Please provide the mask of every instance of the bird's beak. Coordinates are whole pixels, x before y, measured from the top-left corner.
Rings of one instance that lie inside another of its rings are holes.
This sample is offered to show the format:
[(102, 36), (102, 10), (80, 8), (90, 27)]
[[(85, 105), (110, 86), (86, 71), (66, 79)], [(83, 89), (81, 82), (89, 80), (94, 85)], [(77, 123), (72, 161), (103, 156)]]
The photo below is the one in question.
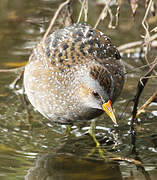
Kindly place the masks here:
[(116, 119), (113, 111), (112, 106), (111, 100), (108, 100), (108, 102), (103, 104), (102, 105), (103, 109), (106, 113), (112, 120), (117, 126), (117, 124)]

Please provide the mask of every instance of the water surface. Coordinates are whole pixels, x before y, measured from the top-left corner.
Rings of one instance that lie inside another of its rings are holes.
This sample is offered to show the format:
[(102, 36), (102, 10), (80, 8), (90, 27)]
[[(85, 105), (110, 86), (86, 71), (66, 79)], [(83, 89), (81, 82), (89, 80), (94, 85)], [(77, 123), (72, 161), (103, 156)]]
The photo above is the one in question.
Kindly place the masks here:
[[(157, 105), (154, 101), (148, 109), (148, 112), (143, 113), (138, 119), (139, 123), (137, 127), (136, 143), (135, 146), (131, 143), (130, 126), (131, 115), (133, 103), (130, 103), (126, 110), (127, 101), (135, 96), (137, 83), (140, 77), (144, 75), (147, 69), (143, 69), (136, 72), (133, 69), (144, 64), (144, 60), (139, 57), (139, 50), (129, 53), (122, 54), (123, 59), (128, 64), (132, 65), (132, 69), (126, 68), (128, 74), (124, 89), (121, 95), (114, 106), (119, 124), (119, 127), (115, 127), (108, 117), (104, 115), (98, 118), (96, 132), (97, 138), (101, 144), (102, 148), (117, 156), (138, 159), (142, 161), (143, 166), (139, 167), (134, 164), (125, 161), (117, 162), (110, 162), (106, 153), (106, 161), (101, 159), (94, 143), (88, 133), (90, 122), (82, 125), (75, 124), (72, 128), (71, 135), (66, 137), (65, 133), (66, 127), (60, 125), (52, 124), (33, 109), (29, 103), (29, 116), (22, 100), (20, 86), (17, 87), (18, 91), (13, 90), (11, 85), (17, 74), (13, 73), (0, 73), (0, 179), (5, 180), (19, 180), (23, 179), (32, 180), (78, 180), (86, 179), (93, 180), (121, 180), (132, 179), (140, 180), (157, 179), (157, 132), (156, 128), (157, 112)], [(63, 1), (59, 0), (42, 0), (38, 1), (34, 0), (15, 0), (9, 1), (5, 0), (1, 0), (0, 5), (1, 10), (0, 15), (0, 68), (10, 68), (19, 66), (23, 64), (27, 61), (32, 50), (42, 37), (57, 7)], [(108, 29), (107, 26), (109, 19), (100, 24), (99, 28), (111, 37), (113, 43), (118, 46), (125, 43), (136, 41), (141, 39), (140, 34), (145, 33), (140, 23), (144, 15), (144, 10), (142, 4), (139, 8), (134, 22), (131, 15), (127, 2), (121, 7), (121, 12), (119, 26), (116, 30)], [(151, 79), (147, 85), (140, 99), (140, 106), (156, 91), (156, 79)], [(103, 6), (95, 6), (95, 1), (90, 1), (89, 12), (89, 23), (93, 26)], [(73, 5), (74, 20), (78, 15), (80, 5), (77, 3)], [(151, 62), (157, 54), (154, 47), (148, 57)], [(95, 152), (90, 156), (88, 156), (91, 151)], [(61, 18), (57, 20), (58, 25), (61, 20)], [(155, 25), (151, 23), (151, 29)], [(133, 147), (136, 151), (132, 152)], [(116, 7), (113, 7), (114, 12)], [(117, 144), (114, 150), (115, 143)]]

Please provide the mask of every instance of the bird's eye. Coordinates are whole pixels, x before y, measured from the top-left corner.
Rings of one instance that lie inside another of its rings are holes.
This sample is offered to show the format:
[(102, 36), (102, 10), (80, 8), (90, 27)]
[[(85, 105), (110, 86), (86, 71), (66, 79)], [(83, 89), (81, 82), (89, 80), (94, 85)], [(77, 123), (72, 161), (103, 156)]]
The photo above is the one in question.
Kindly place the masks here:
[(97, 98), (99, 98), (100, 97), (98, 93), (94, 91), (93, 90), (93, 95)]

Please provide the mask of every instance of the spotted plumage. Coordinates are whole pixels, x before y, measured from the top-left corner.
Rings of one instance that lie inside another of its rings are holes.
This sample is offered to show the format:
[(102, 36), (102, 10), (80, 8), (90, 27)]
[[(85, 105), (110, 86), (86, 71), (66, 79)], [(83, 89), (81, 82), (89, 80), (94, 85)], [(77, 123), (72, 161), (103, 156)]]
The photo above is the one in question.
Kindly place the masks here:
[(40, 42), (34, 50), (25, 69), (24, 78), (24, 82), (25, 90), (29, 100), (36, 109), (46, 117), (54, 121), (63, 123), (67, 123), (78, 120), (88, 120), (96, 117), (103, 113), (100, 103), (100, 98), (94, 97), (93, 92), (97, 92), (101, 98), (102, 98), (106, 101), (110, 99), (114, 102), (121, 92), (124, 82), (124, 68), (120, 59), (120, 55), (116, 47), (112, 45), (110, 39), (101, 32), (85, 24), (73, 24), (73, 25), (57, 30), (48, 36), (45, 42)]

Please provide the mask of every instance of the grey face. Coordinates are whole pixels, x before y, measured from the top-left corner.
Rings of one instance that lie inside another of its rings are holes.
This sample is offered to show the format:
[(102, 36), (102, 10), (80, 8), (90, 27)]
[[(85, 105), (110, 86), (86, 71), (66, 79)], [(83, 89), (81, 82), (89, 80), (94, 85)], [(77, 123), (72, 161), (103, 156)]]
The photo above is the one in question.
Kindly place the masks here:
[(79, 85), (78, 95), (82, 102), (87, 107), (95, 108), (97, 109), (101, 109), (102, 111), (102, 103), (103, 103), (109, 100), (109, 98), (108, 94), (104, 91), (103, 87), (99, 84), (99, 82), (91, 77), (89, 73), (86, 69), (87, 68), (83, 68), (78, 72), (79, 74), (79, 76), (76, 73), (76, 77), (80, 77), (79, 78), (78, 80), (77, 78), (74, 80), (78, 81)]

